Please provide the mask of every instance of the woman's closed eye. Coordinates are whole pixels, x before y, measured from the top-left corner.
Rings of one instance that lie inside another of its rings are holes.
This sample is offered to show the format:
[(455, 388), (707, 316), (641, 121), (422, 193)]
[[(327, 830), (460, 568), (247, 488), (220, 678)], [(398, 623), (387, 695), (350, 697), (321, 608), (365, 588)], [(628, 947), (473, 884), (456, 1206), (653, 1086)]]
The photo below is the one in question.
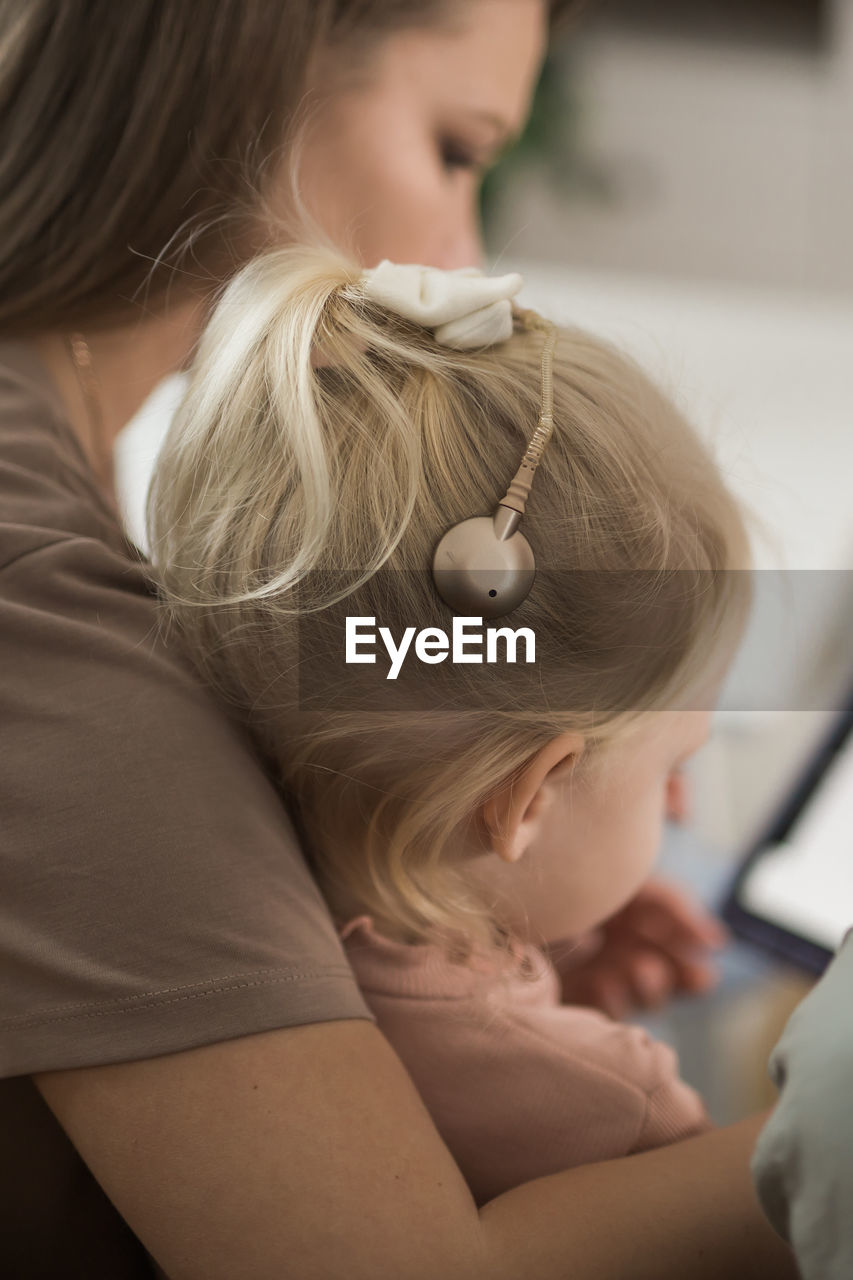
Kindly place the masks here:
[(476, 148), (456, 138), (444, 137), (439, 140), (439, 151), (442, 165), (447, 172), (466, 171), (478, 175), (485, 171), (492, 162), (492, 157), (483, 153), (481, 149)]

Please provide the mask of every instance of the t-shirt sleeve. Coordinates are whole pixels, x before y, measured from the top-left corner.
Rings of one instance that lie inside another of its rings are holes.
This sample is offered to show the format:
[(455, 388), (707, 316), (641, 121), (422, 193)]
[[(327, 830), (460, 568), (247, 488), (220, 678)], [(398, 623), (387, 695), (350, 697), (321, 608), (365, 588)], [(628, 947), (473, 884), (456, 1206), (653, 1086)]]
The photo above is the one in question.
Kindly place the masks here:
[(351, 1017), (369, 1017), (327, 911), (308, 871), (281, 802), (241, 728), (232, 722), (158, 626), (158, 607), (148, 588), (145, 567), (98, 540), (45, 534), (44, 542), (14, 557), (0, 574), (0, 1076), (156, 1056), (276, 1027)]

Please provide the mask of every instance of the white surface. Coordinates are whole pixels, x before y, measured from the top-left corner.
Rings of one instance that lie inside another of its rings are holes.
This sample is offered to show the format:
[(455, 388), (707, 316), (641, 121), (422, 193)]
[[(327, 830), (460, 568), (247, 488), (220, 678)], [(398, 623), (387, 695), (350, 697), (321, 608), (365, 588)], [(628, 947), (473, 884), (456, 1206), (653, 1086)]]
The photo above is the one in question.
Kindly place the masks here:
[(853, 743), (852, 739), (829, 769), (820, 787), (782, 844), (759, 860), (743, 887), (741, 899), (747, 909), (833, 951), (839, 946), (846, 931), (853, 923)]

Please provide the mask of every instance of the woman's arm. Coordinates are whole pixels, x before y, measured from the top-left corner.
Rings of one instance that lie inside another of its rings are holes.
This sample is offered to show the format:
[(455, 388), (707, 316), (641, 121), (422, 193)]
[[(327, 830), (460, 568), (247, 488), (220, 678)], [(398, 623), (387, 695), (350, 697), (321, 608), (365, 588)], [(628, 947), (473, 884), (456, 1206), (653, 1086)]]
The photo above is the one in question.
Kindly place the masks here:
[(525, 1185), (490, 1202), (479, 1212), (401, 1064), (374, 1025), (353, 1019), (269, 1032), (146, 1061), (38, 1075), (37, 1086), (109, 1196), (172, 1280), (341, 1280), (518, 1280), (522, 1275), (544, 1280), (706, 1280), (796, 1276), (790, 1253), (765, 1222), (752, 1191), (747, 1163), (764, 1116), (672, 1146), (617, 1161), (583, 1167)]

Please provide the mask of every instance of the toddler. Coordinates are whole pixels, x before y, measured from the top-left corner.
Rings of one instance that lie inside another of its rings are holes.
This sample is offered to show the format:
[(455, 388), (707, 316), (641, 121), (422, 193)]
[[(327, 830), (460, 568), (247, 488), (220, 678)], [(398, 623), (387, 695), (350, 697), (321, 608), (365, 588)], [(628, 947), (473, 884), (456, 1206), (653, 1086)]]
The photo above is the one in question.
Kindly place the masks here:
[[(705, 740), (715, 688), (742, 628), (748, 599), (746, 538), (737, 509), (705, 447), (642, 372), (610, 347), (578, 331), (556, 329), (510, 304), (521, 281), (386, 265), (365, 274), (331, 252), (289, 249), (257, 259), (228, 286), (204, 334), (186, 397), (160, 459), (150, 504), (151, 544), (168, 608), (202, 673), (235, 704), (256, 733), (286, 794), (364, 996), (405, 1065), (479, 1202), (537, 1176), (675, 1141), (709, 1127), (702, 1101), (678, 1076), (675, 1054), (643, 1032), (591, 1010), (562, 1004), (556, 962), (571, 964), (574, 944), (628, 903), (649, 874), (660, 841), (667, 778)], [(523, 458), (531, 485), (520, 527), (535, 556), (536, 572), (526, 596), (492, 625), (535, 636), (534, 662), (455, 662), (439, 640), (455, 622), (445, 590), (430, 569), (446, 530), (473, 516), (489, 516), (503, 500)], [(357, 665), (343, 664), (345, 619), (366, 620), (419, 647), (418, 677), (402, 689), (376, 647)]]

